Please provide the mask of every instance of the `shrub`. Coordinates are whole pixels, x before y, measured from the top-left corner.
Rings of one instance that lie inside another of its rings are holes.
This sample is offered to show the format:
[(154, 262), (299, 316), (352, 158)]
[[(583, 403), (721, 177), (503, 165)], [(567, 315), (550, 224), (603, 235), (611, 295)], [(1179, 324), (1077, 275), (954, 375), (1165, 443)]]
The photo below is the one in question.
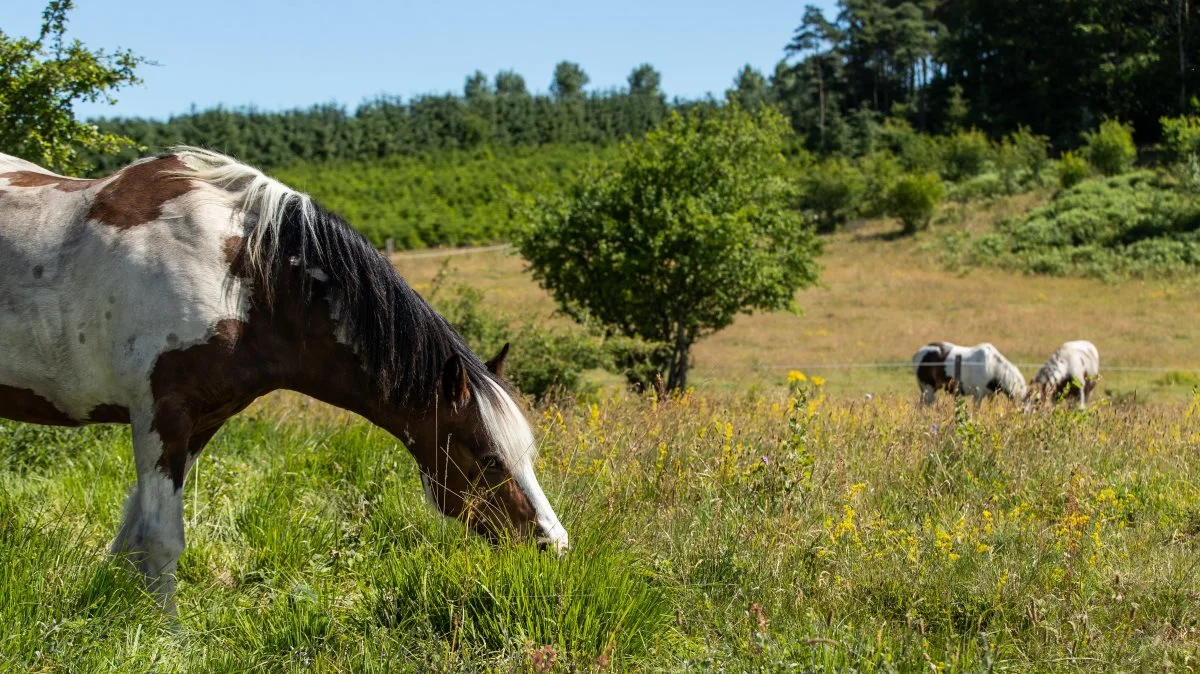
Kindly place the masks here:
[(996, 167), (1005, 190), (1009, 194), (1016, 193), (1020, 188), (1042, 184), (1043, 174), (1048, 165), (1048, 150), (1049, 142), (1047, 137), (1032, 133), (1027, 127), (1021, 126), (1018, 130), (1008, 135), (998, 146), (995, 157)]
[(1091, 172), (1091, 167), (1085, 158), (1069, 151), (1063, 154), (1058, 163), (1057, 170), (1060, 186), (1064, 189), (1068, 189), (1090, 176)]
[(866, 186), (862, 173), (843, 158), (835, 157), (812, 166), (800, 177), (801, 206), (804, 210), (813, 212), (816, 216), (817, 230), (825, 233), (833, 231), (858, 211)]
[(901, 219), (904, 234), (911, 234), (922, 228), (927, 227), (937, 206), (944, 197), (945, 190), (940, 178), (933, 172), (907, 174), (898, 179), (889, 192), (887, 201), (889, 214)]
[(998, 177), (1005, 194), (1015, 194), (1019, 189), (1024, 168), (1022, 159), (1015, 146), (1009, 139), (1005, 139), (998, 146), (995, 157), (995, 161)]
[(1200, 156), (1200, 117), (1194, 116), (1183, 116), (1172, 118), (1164, 117), (1160, 119), (1163, 136), (1163, 143), (1168, 159), (1177, 162), (1185, 162), (1189, 156)]
[(859, 160), (858, 167), (863, 177), (865, 187), (859, 211), (863, 217), (883, 217), (887, 212), (887, 196), (894, 184), (904, 172), (900, 161), (891, 152), (879, 151), (865, 156)]
[(670, 362), (671, 348), (667, 345), (617, 335), (604, 342), (605, 366), (609, 371), (623, 375), (632, 389), (640, 393), (657, 384), (661, 380), (662, 374), (661, 363)]
[(592, 390), (582, 378), (584, 371), (599, 367), (606, 362), (601, 341), (586, 330), (568, 328), (548, 329), (531, 320), (515, 323), (507, 318), (489, 313), (483, 308), (484, 300), (482, 292), (467, 286), (459, 286), (452, 289), (448, 300), (437, 303), (437, 308), (464, 338), (478, 355), (487, 358), (498, 352), (505, 342), (512, 342), (513, 350), (507, 361), (505, 376), (517, 389), (539, 400), (550, 395), (565, 393), (580, 395)]
[(1200, 271), (1200, 205), (1175, 182), (1152, 171), (1135, 171), (1111, 178), (1085, 181), (1061, 192), (1048, 204), (1015, 221), (999, 223), (997, 231), (976, 239), (972, 261), (1040, 274), (1106, 277), (1141, 276), (1165, 276), (1178, 273)]
[(898, 159), (904, 170), (913, 172), (936, 171), (941, 163), (940, 151), (938, 142), (934, 137), (916, 132), (905, 119), (889, 118), (884, 122), (880, 136), (887, 147)]
[(1002, 171), (1000, 173), (994, 172), (988, 172), (949, 186), (946, 196), (950, 199), (961, 203), (976, 200), (993, 198), (1005, 194), (1014, 194), (1017, 190), (1016, 181), (1010, 185)]
[(1085, 144), (1084, 153), (1091, 164), (1102, 173), (1109, 176), (1117, 175), (1126, 171), (1132, 166), (1137, 154), (1132, 135), (1133, 127), (1112, 119), (1102, 122), (1098, 129), (1084, 134)]
[(979, 130), (973, 129), (969, 131), (960, 131), (942, 140), (942, 175), (949, 180), (956, 182), (976, 176), (983, 172), (992, 155), (992, 147), (986, 136)]

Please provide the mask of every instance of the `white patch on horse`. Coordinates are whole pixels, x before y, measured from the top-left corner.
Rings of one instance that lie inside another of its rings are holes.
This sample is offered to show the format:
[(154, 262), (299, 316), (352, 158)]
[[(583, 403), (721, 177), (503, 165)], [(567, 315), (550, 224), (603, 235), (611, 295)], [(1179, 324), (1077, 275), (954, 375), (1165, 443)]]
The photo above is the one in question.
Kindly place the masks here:
[(490, 380), (486, 380), (485, 387), (477, 398), (482, 423), (496, 443), (498, 453), (513, 477), (514, 481), (533, 507), (536, 517), (537, 535), (559, 553), (565, 552), (569, 546), (567, 533), (550, 504), (537, 479), (533, 467), (537, 446), (531, 428), (513, 399), (502, 387)]

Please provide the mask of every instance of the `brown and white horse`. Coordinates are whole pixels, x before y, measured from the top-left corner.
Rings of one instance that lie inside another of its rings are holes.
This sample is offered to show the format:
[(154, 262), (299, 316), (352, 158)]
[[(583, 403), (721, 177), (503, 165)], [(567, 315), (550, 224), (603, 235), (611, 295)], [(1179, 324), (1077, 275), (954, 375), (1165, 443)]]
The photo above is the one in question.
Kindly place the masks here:
[(1063, 398), (1074, 398), (1077, 409), (1085, 409), (1087, 400), (1099, 379), (1099, 354), (1094, 344), (1085, 340), (1067, 341), (1055, 350), (1035, 376), (1030, 386), (1026, 401), (1026, 409), (1031, 410), (1034, 406), (1052, 403)]
[(418, 462), (427, 495), (444, 514), (465, 519), (473, 530), (494, 539), (508, 532), (563, 551), (568, 537), (534, 475), (532, 430), (500, 375), (507, 348), (485, 366), (450, 327), (355, 230), (303, 194), (221, 154), (186, 148), (140, 161), (98, 181), (64, 178), (23, 160), (0, 154), (0, 416), (18, 421), (69, 426), (108, 422), (131, 423), (137, 482), (111, 550), (132, 560), (171, 610), (175, 567), (185, 545), (181, 489), (190, 466), (219, 427), (258, 397), (275, 389), (290, 389), (359, 414), (402, 440)]
[[(958, 396), (972, 395), (976, 403), (1001, 391), (1014, 400), (1023, 400), (1026, 395), (1026, 384), (1018, 368), (1009, 361), (990, 342), (972, 346), (962, 346), (947, 342), (932, 342), (920, 348), (914, 355), (912, 361), (921, 392), (921, 401), (926, 404), (932, 404), (939, 390)], [(961, 370), (955, 379), (955, 359), (960, 358)]]

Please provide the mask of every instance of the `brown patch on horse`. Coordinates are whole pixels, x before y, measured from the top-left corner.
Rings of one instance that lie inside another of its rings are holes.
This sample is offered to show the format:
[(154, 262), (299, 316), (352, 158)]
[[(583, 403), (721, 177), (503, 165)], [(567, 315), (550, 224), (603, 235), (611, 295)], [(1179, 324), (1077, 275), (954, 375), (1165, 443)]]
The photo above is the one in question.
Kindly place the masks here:
[(48, 174), (32, 171), (17, 171), (13, 172), (0, 173), (0, 178), (7, 179), (10, 187), (35, 187), (52, 186), (59, 191), (68, 192), (75, 192), (84, 190), (96, 184), (97, 180), (69, 178), (52, 174)]
[(111, 403), (105, 403), (90, 409), (88, 416), (88, 423), (126, 423), (130, 422), (130, 408), (124, 407), (124, 405), (115, 405)]
[[(335, 341), (336, 325), (327, 304), (315, 288), (312, 296), (298, 297), (299, 278), (280, 278), (276, 298), (269, 313), (261, 289), (256, 289), (247, 320), (226, 319), (217, 322), (204, 342), (166, 351), (157, 357), (149, 380), (155, 408), (151, 426), (159, 435), (164, 445), (157, 467), (172, 480), (176, 488), (181, 488), (189, 459), (200, 452), (209, 438), (230, 418), (266, 392), (283, 388), (297, 391), (342, 408), (363, 413), (363, 391), (369, 391), (372, 380), (350, 348)], [(237, 236), (226, 240), (225, 253), (230, 253)], [(330, 372), (342, 374), (331, 378)]]
[(229, 236), (224, 239), (222, 246), (223, 257), (231, 275), (238, 278), (248, 279), (252, 277), (251, 269), (246, 259), (246, 252), (243, 238), (239, 236)]
[(162, 216), (164, 204), (187, 193), (195, 187), (194, 182), (171, 175), (188, 171), (189, 167), (176, 156), (165, 156), (130, 166), (115, 174), (96, 195), (88, 214), (88, 218), (119, 229), (127, 229), (156, 220)]
[(31, 389), (0, 385), (0, 416), (17, 421), (45, 425), (68, 426), (78, 426), (82, 424), (57, 408), (54, 404)]
[(917, 368), (917, 377), (919, 382), (936, 390), (943, 390), (949, 392), (953, 392), (955, 385), (953, 377), (946, 374), (945, 364), (949, 351), (943, 343), (932, 343), (925, 346), (930, 347), (936, 347), (937, 351), (926, 352)]

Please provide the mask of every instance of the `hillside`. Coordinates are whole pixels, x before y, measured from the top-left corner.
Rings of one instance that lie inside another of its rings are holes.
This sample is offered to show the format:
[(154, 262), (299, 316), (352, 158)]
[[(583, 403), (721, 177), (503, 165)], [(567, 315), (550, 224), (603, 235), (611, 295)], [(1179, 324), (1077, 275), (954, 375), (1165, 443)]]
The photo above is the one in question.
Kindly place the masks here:
[(513, 227), (513, 209), (522, 195), (534, 195), (556, 190), (587, 162), (604, 156), (610, 151), (603, 146), (581, 145), (549, 145), (537, 148), (488, 149), (444, 151), (415, 156), (395, 155), (382, 159), (294, 164), (272, 172), (279, 179), (314, 196), (320, 203), (343, 216), (380, 248), (388, 237), (394, 238), (398, 249), (479, 244), (505, 239)]

